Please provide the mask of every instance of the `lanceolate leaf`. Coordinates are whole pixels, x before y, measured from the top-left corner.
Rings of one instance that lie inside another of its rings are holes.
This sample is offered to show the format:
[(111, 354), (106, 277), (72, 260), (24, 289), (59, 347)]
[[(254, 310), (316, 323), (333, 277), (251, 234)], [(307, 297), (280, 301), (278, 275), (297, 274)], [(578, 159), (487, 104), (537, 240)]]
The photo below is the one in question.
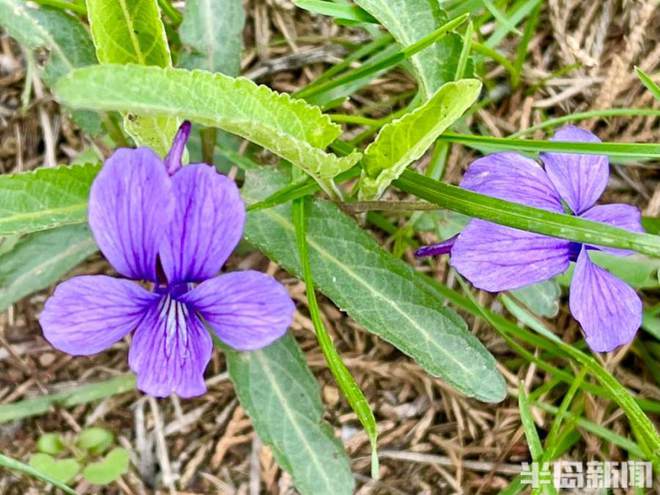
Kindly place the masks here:
[(420, 107), (383, 127), (375, 140), (365, 150), (363, 160), (364, 171), (360, 185), (360, 196), (364, 199), (374, 199), (379, 197), (394, 179), (399, 177), (408, 165), (420, 158), (442, 133), (459, 118), (478, 98), (482, 83), (474, 79), (465, 79), (459, 81), (446, 83), (428, 100)]
[[(319, 201), (309, 204), (307, 240), (316, 286), (367, 330), (382, 337), (413, 358), (432, 375), (439, 376), (467, 395), (489, 402), (497, 402), (505, 396), (505, 383), (495, 367), (495, 360), (482, 345), (468, 330), (462, 319), (454, 312), (444, 307), (419, 279), (420, 275), (408, 265), (385, 251), (350, 218), (342, 213), (331, 203)], [(296, 250), (295, 232), (292, 223), (290, 206), (284, 205), (277, 208), (250, 212), (244, 236), (270, 257), (291, 272), (300, 275), (301, 270)], [(248, 174), (242, 195), (249, 202), (257, 201), (286, 184), (280, 174), (266, 170)]]
[[(448, 21), (447, 15), (439, 6), (439, 2), (428, 0), (354, 0), (357, 4), (378, 20), (394, 37), (404, 47), (412, 44), (432, 32), (440, 26)], [(460, 55), (462, 44), (460, 36), (450, 33), (437, 43), (412, 57), (412, 62), (423, 97), (428, 99), (443, 83), (453, 80), (456, 70), (456, 66)]]
[[(87, 0), (88, 17), (98, 60), (103, 64), (126, 64), (131, 63), (164, 67), (171, 67), (171, 58), (167, 39), (156, 0)], [(148, 117), (125, 115), (124, 127), (137, 144), (148, 146), (162, 155), (166, 155), (178, 125), (177, 120), (170, 116), (152, 116)]]
[(0, 254), (0, 311), (4, 311), (10, 305), (29, 294), (47, 287), (58, 280), (69, 271), (98, 249), (86, 225), (72, 225), (32, 234), (20, 239), (8, 252)]
[(33, 172), (0, 176), (0, 236), (4, 236), (45, 230), (62, 225), (85, 222), (87, 214), (87, 204), (91, 183), (100, 169), (100, 165), (83, 165), (81, 166), (66, 166), (39, 169)]
[[(44, 69), (43, 76), (46, 83), (51, 86), (60, 77), (77, 67), (95, 64), (96, 58), (93, 45), (89, 34), (83, 25), (78, 19), (56, 9), (30, 7), (28, 3), (22, 0), (0, 0), (0, 25), (14, 38), (28, 50), (43, 48), (49, 51), (49, 57)], [(98, 116), (88, 112), (78, 112), (74, 114), (75, 120), (88, 132), (95, 134), (100, 132), (101, 124)]]
[(279, 94), (263, 86), (258, 86), (245, 78), (232, 78), (222, 74), (178, 69), (160, 69), (154, 67), (105, 65), (76, 71), (58, 82), (57, 93), (63, 101), (75, 107), (132, 112), (139, 114), (160, 114), (186, 118), (204, 125), (217, 127), (245, 138), (269, 150), (290, 162), (316, 179), (329, 194), (333, 191), (332, 178), (353, 166), (362, 156), (356, 152), (341, 158), (322, 150), (340, 134), (341, 129), (317, 108), (283, 94)]
[(346, 453), (330, 426), (322, 419), (323, 411), (318, 385), (293, 337), (288, 335), (268, 347), (255, 352), (243, 352), (227, 351), (228, 368), (241, 403), (251, 417), (255, 429), (264, 443), (270, 446), (278, 463), (292, 475), (297, 489), (302, 495), (352, 495), (354, 483)]
[(179, 65), (191, 69), (203, 69), (212, 72), (221, 72), (228, 75), (238, 75), (240, 70), (240, 54), (242, 47), (242, 33), (245, 22), (245, 15), (242, 0), (187, 0), (185, 7), (184, 19), (179, 29), (179, 33), (184, 46)]

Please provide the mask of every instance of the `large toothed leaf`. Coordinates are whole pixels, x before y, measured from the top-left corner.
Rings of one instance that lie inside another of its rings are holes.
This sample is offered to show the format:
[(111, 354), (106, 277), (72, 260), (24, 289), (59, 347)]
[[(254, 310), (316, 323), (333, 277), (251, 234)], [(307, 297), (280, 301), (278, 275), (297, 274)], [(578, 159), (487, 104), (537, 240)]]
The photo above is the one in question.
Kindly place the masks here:
[[(80, 20), (59, 10), (31, 6), (23, 0), (0, 0), (0, 26), (28, 50), (43, 48), (47, 50), (49, 54), (43, 73), (43, 77), (46, 84), (51, 85), (60, 77), (76, 67), (80, 67), (97, 63), (92, 42), (89, 34)], [(99, 133), (101, 129), (100, 117), (90, 112), (78, 112), (74, 114), (75, 120), (88, 132), (95, 134)]]
[(459, 81), (446, 83), (428, 100), (420, 107), (383, 127), (374, 141), (366, 148), (362, 162), (364, 167), (360, 188), (360, 196), (364, 199), (373, 199), (379, 197), (393, 180), (397, 179), (409, 164), (420, 158), (443, 132), (459, 118), (478, 98), (482, 83), (475, 79), (465, 79)]
[(154, 67), (106, 65), (86, 68), (72, 73), (59, 81), (56, 90), (61, 100), (75, 107), (92, 109), (115, 110), (145, 115), (160, 114), (186, 118), (204, 125), (217, 127), (245, 138), (269, 150), (290, 162), (316, 179), (327, 192), (332, 190), (332, 178), (341, 172), (350, 168), (358, 161), (361, 155), (356, 153), (340, 158), (322, 150), (340, 134), (341, 129), (317, 108), (283, 94), (279, 94), (264, 86), (258, 86), (245, 78), (232, 78), (222, 74), (178, 69), (162, 69)]
[[(399, 43), (405, 47), (409, 46), (429, 34), (448, 21), (446, 13), (440, 8), (438, 0), (354, 0), (357, 4), (378, 20), (394, 37)], [(423, 98), (428, 98), (445, 83), (454, 78), (462, 46), (462, 41), (458, 35), (450, 33), (432, 46), (413, 56), (411, 61), (416, 75)]]
[(27, 235), (19, 239), (15, 243), (10, 241), (12, 245), (10, 249), (4, 249), (4, 243), (0, 245), (0, 305), (0, 311), (4, 311), (10, 305), (29, 294), (47, 287), (56, 281), (98, 249), (86, 225), (70, 225), (59, 228)]
[(68, 166), (41, 169), (31, 172), (0, 176), (0, 236), (34, 232), (68, 224), (79, 223), (86, 220), (87, 204), (91, 183), (100, 169), (99, 165)]
[(203, 69), (212, 72), (220, 72), (231, 76), (239, 74), (240, 68), (240, 54), (242, 47), (242, 33), (245, 22), (245, 14), (242, 0), (187, 0), (185, 7), (184, 18), (179, 30), (179, 35), (184, 46), (180, 56), (179, 65), (189, 69)]
[[(468, 330), (464, 321), (453, 311), (445, 307), (420, 279), (421, 275), (404, 262), (382, 249), (375, 240), (361, 229), (354, 220), (344, 214), (332, 203), (316, 200), (309, 207), (307, 238), (315, 285), (364, 328), (388, 341), (415, 360), (430, 374), (441, 377), (464, 394), (489, 402), (501, 401), (506, 392), (503, 379), (497, 370), (494, 358)], [(249, 214), (244, 237), (293, 274), (301, 275), (290, 206), (284, 205), (276, 208), (253, 211)], [(248, 173), (242, 195), (249, 202), (257, 201), (287, 184), (280, 174), (266, 169)]]
[(311, 373), (298, 346), (292, 336), (288, 335), (270, 346), (255, 352), (243, 352), (227, 351), (228, 368), (242, 406), (246, 409), (261, 440), (271, 448), (279, 465), (292, 475), (297, 489), (302, 495), (349, 495), (353, 493), (354, 483), (346, 453), (329, 424), (322, 419), (323, 411), (317, 382)]
[[(157, 0), (86, 0), (91, 31), (98, 59), (103, 64), (126, 64), (131, 63), (164, 67), (171, 67), (171, 57), (164, 26), (161, 20)], [(143, 116), (125, 115), (124, 128), (139, 145), (149, 146), (163, 156), (167, 153), (178, 125), (178, 120), (170, 116)]]

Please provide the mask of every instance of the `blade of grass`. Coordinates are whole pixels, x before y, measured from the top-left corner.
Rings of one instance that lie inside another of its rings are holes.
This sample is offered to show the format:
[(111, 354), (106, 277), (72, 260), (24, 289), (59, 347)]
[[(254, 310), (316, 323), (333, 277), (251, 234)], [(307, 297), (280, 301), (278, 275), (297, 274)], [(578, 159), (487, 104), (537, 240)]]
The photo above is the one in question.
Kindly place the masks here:
[(534, 422), (531, 410), (522, 381), (519, 385), (518, 396), (519, 409), (523, 428), (530, 452), (533, 461), (537, 462), (541, 461), (543, 454), (543, 449), (539, 435)]
[(660, 110), (644, 108), (619, 108), (617, 109), (608, 109), (574, 113), (572, 114), (547, 120), (539, 124), (524, 129), (512, 134), (508, 138), (515, 138), (532, 133), (536, 131), (550, 127), (554, 127), (569, 122), (575, 122), (590, 119), (596, 117), (634, 116), (647, 116), (660, 117)]
[(377, 430), (375, 418), (367, 400), (350, 372), (346, 367), (335, 348), (331, 338), (323, 323), (314, 288), (311, 266), (309, 259), (306, 237), (305, 198), (301, 198), (294, 201), (292, 211), (294, 225), (299, 256), (307, 294), (309, 311), (319, 344), (329, 367), (336, 381), (351, 407), (356, 414), (366, 432), (371, 444), (371, 477), (377, 480), (379, 471), (377, 451)]
[(546, 437), (545, 446), (546, 455), (544, 460), (548, 461), (553, 457), (552, 453), (556, 451), (555, 445), (559, 437), (563, 420), (578, 390), (579, 390), (586, 375), (587, 369), (582, 367), (570, 386), (568, 391), (564, 397), (557, 412), (555, 419), (552, 424), (548, 436)]
[(76, 495), (76, 492), (65, 484), (52, 478), (46, 474), (29, 465), (4, 455), (0, 454), (0, 466), (4, 467), (11, 470), (20, 472), (39, 479), (54, 486), (71, 495)]
[(656, 159), (660, 158), (660, 144), (650, 143), (628, 143), (606, 142), (601, 143), (567, 142), (540, 140), (527, 140), (463, 134), (445, 133), (438, 139), (446, 141), (463, 144), (470, 147), (480, 149), (511, 151), (542, 152), (556, 152), (590, 154), (608, 155), (612, 157), (640, 158)]
[(329, 16), (338, 19), (352, 21), (372, 23), (378, 23), (378, 21), (366, 11), (356, 6), (336, 3), (330, 1), (316, 0), (294, 0), (294, 5), (300, 8), (313, 13)]
[(473, 217), (520, 229), (589, 244), (625, 248), (654, 256), (660, 256), (660, 236), (635, 233), (626, 230), (595, 222), (590, 222), (574, 216), (556, 213), (504, 201), (476, 193), (451, 185), (433, 180), (408, 169), (393, 183), (398, 189), (436, 204), (441, 207)]
[(656, 99), (660, 99), (660, 87), (653, 81), (649, 75), (644, 72), (641, 68), (635, 67), (636, 74), (639, 78), (644, 86), (653, 94)]
[(528, 52), (528, 46), (531, 39), (535, 33), (536, 27), (539, 19), (539, 15), (541, 10), (542, 2), (538, 0), (526, 23), (524, 32), (516, 48), (516, 56), (513, 64), (512, 85), (514, 89), (519, 85), (521, 78), (522, 68)]
[(474, 26), (472, 21), (470, 20), (467, 25), (465, 32), (462, 38), (463, 44), (457, 65), (454, 79), (459, 80), (463, 78), (466, 70), (467, 64), (472, 47), (472, 39), (474, 30)]
[(0, 424), (11, 421), (39, 415), (46, 413), (54, 406), (70, 407), (91, 402), (118, 394), (134, 390), (135, 386), (135, 376), (131, 374), (124, 374), (105, 381), (78, 386), (67, 391), (49, 394), (13, 403), (0, 405)]
[(316, 86), (309, 88), (304, 88), (293, 95), (298, 98), (308, 98), (330, 90), (347, 83), (380, 71), (397, 65), (415, 54), (431, 45), (444, 36), (450, 31), (461, 24), (466, 21), (470, 15), (466, 14), (448, 22), (427, 36), (421, 39), (417, 42), (403, 49), (399, 50), (375, 64), (357, 69), (337, 78), (326, 81)]

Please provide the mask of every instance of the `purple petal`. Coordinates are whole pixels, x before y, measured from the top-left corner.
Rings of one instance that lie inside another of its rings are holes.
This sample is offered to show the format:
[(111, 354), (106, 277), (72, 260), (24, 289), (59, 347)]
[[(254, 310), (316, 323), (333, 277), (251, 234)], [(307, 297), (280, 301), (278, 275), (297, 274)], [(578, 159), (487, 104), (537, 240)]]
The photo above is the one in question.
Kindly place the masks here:
[(594, 352), (609, 352), (620, 346), (632, 341), (642, 321), (642, 302), (633, 289), (625, 283), (591, 261), (588, 254), (588, 250), (582, 249), (577, 261), (570, 288), (570, 295), (569, 304), (571, 312), (581, 325), (584, 331), (588, 345)]
[(129, 366), (137, 374), (137, 387), (147, 394), (158, 397), (165, 397), (174, 393), (184, 398), (205, 394), (204, 372), (212, 353), (212, 340), (201, 321), (187, 305), (166, 295), (152, 309), (139, 326), (134, 334), (129, 353)]
[(196, 309), (215, 331), (220, 339), (233, 348), (245, 351), (258, 349), (268, 345), (285, 334), (292, 321), (295, 308), (294, 304), (284, 287), (272, 277), (256, 271), (241, 271), (222, 275), (204, 282), (180, 298)]
[[(541, 158), (544, 163), (547, 174), (559, 193), (574, 213), (579, 215), (589, 208), (594, 205), (605, 189), (609, 175), (609, 164), (607, 156), (603, 155), (574, 154), (570, 153), (542, 153)], [(566, 126), (555, 134), (551, 141), (562, 141), (600, 143), (600, 139), (589, 131), (572, 126)]]
[[(631, 205), (623, 204), (608, 204), (606, 205), (597, 205), (584, 212), (580, 217), (589, 220), (604, 223), (634, 232), (644, 232), (641, 222), (641, 213), (639, 209)], [(600, 250), (608, 252), (615, 255), (625, 256), (633, 254), (633, 251), (608, 247), (596, 246)]]
[(477, 288), (493, 292), (515, 289), (549, 279), (563, 272), (569, 267), (570, 241), (558, 239), (494, 224), (480, 220), (472, 220), (459, 236), (452, 250), (451, 265)]
[(506, 152), (488, 155), (473, 162), (469, 167), (460, 185), (469, 190), (501, 199), (557, 212), (563, 211), (559, 195), (543, 170), (536, 162), (515, 153)]
[(157, 281), (156, 262), (159, 247), (173, 209), (174, 202), (171, 183), (162, 161), (149, 148), (127, 149), (123, 148), (117, 150), (106, 162), (91, 188), (89, 207), (89, 223), (97, 244), (105, 256), (118, 272), (130, 278)]
[(39, 318), (45, 337), (53, 346), (62, 351), (74, 355), (91, 355), (106, 349), (121, 339), (138, 325), (151, 306), (157, 301), (158, 297), (131, 281), (99, 275), (74, 277), (58, 285), (53, 294), (46, 302), (44, 309)]
[(245, 207), (235, 183), (231, 179), (217, 173), (212, 167), (202, 164), (197, 164), (184, 167), (172, 177), (176, 207), (160, 251), (161, 262), (170, 284), (182, 282), (199, 282), (216, 275), (238, 243), (242, 235), (245, 219)]
[(182, 159), (186, 144), (189, 138), (191, 130), (191, 123), (188, 121), (184, 121), (180, 126), (173, 140), (172, 146), (164, 160), (164, 163), (167, 171), (171, 176), (180, 169), (182, 165)]

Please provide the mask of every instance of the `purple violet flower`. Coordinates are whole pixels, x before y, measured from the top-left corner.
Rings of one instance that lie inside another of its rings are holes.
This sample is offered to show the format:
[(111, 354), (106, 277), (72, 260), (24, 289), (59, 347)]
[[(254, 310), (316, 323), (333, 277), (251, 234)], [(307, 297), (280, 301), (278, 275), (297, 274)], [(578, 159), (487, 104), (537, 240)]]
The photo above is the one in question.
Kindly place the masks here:
[(206, 390), (203, 375), (212, 353), (212, 340), (204, 324), (208, 324), (222, 341), (234, 349), (248, 351), (267, 346), (285, 333), (292, 320), (295, 307), (285, 288), (273, 278), (257, 271), (234, 272), (216, 276), (238, 243), (243, 233), (246, 211), (235, 183), (206, 164), (197, 164), (181, 167), (181, 157), (190, 132), (190, 123), (185, 122), (181, 127), (166, 158), (162, 160), (149, 148), (117, 149), (107, 161), (92, 185), (89, 204), (89, 224), (100, 250), (119, 273), (130, 279), (149, 282), (151, 291), (133, 281), (101, 275), (74, 277), (60, 284), (46, 303), (40, 318), (45, 337), (55, 348), (74, 355), (89, 355), (101, 352), (134, 330), (129, 353), (129, 366), (137, 374), (137, 387), (150, 395), (162, 397), (175, 393), (182, 397), (201, 396)]
[[(458, 236), (438, 245), (424, 247), (416, 254), (423, 256), (451, 253), (451, 265), (477, 288), (493, 292), (515, 289), (549, 279), (566, 271), (573, 260), (576, 264), (570, 288), (569, 308), (582, 327), (589, 347), (596, 352), (607, 352), (632, 341), (641, 324), (643, 303), (631, 287), (591, 261), (589, 251), (600, 250), (619, 256), (633, 254), (625, 250), (582, 244), (498, 225), (474, 218)], [(557, 153), (541, 153), (545, 170), (534, 161), (518, 154), (506, 152), (493, 154), (477, 160), (470, 165), (461, 183), (461, 187), (486, 195), (559, 213), (565, 213), (563, 202), (577, 216), (636, 232), (643, 232), (640, 211), (634, 206), (623, 204), (594, 205), (607, 186), (609, 166), (607, 156)], [(588, 131), (572, 126), (567, 126), (556, 132), (553, 141), (601, 142), (598, 138)]]

